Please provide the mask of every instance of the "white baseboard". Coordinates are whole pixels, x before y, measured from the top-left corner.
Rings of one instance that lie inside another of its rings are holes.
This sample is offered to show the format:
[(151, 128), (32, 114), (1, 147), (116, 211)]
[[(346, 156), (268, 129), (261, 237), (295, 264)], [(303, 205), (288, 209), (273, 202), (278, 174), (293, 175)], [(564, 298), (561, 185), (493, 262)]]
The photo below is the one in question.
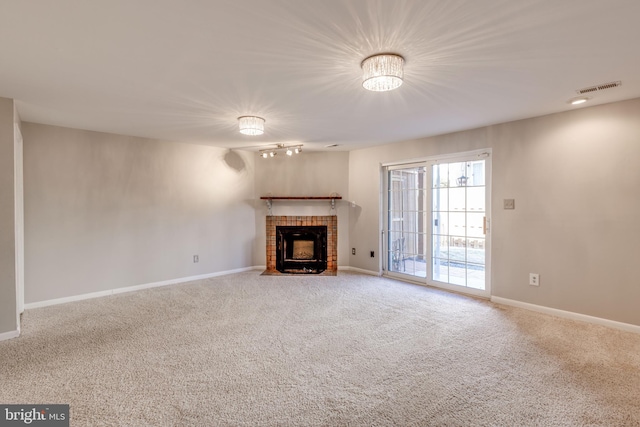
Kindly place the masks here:
[(351, 271), (368, 275), (377, 276), (381, 276), (381, 273), (369, 270), (362, 269), (354, 267), (348, 266), (338, 266), (338, 270), (347, 271)]
[(19, 330), (15, 330), (17, 331), (11, 331), (3, 333), (0, 333), (0, 341), (2, 341), (10, 339), (19, 337), (20, 333)]
[(495, 303), (521, 308), (533, 311), (573, 320), (576, 320), (599, 325), (621, 330), (640, 334), (640, 326), (596, 317), (573, 312), (566, 311), (522, 302), (499, 297), (492, 296), (491, 301)]
[(25, 309), (30, 309), (44, 307), (77, 301), (136, 291), (153, 288), (171, 285), (215, 277), (254, 270), (254, 266), (237, 269), (186, 277), (175, 279), (125, 287), (102, 291), (72, 296), (30, 303), (24, 305)]

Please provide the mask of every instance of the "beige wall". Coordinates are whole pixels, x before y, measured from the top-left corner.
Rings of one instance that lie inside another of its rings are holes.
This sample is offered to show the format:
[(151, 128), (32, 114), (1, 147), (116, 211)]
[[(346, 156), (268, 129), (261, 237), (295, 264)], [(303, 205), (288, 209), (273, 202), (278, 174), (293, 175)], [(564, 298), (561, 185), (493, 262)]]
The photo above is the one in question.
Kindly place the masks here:
[[(350, 152), (349, 172), (350, 196), (358, 205), (351, 216), (350, 239), (353, 247), (370, 249), (379, 247), (380, 163), (492, 147), (492, 294), (496, 296), (633, 324), (640, 325), (640, 281), (636, 272), (640, 243), (640, 166), (640, 98), (628, 101), (615, 103), (445, 135)], [(352, 260), (351, 266), (377, 271), (379, 260), (357, 255)], [(539, 273), (541, 286), (528, 286), (529, 272)], [(504, 198), (516, 199), (516, 210), (502, 210)]]
[[(492, 292), (494, 296), (640, 325), (637, 303), (640, 299), (640, 283), (634, 270), (640, 239), (640, 198), (636, 195), (640, 180), (640, 119), (640, 99), (631, 100), (429, 138), (346, 152), (303, 152), (301, 156), (260, 159), (257, 154), (24, 123), (26, 303), (264, 264), (266, 206), (259, 196), (270, 194), (287, 196), (340, 194), (345, 199), (337, 205), (339, 228), (339, 264), (377, 272), (379, 266), (380, 163), (487, 148), (492, 148)], [(13, 232), (13, 176), (4, 165), (0, 170), (0, 250), (1, 257), (0, 306), (0, 332), (15, 329), (15, 296)], [(0, 100), (0, 162), (12, 161), (12, 100)], [(274, 215), (328, 215), (329, 202), (275, 202)], [(502, 209), (503, 198), (516, 198), (516, 209), (508, 212)], [(540, 273), (541, 287), (528, 286), (528, 273)], [(199, 254), (201, 263), (193, 264), (192, 255)], [(352, 257), (350, 247), (357, 248), (357, 255)], [(376, 258), (368, 257), (371, 250), (376, 250)]]
[(18, 327), (17, 322), (15, 261), (15, 218), (14, 189), (15, 185), (14, 174), (14, 107), (13, 100), (0, 97), (0, 334), (17, 331)]
[[(273, 158), (263, 159), (256, 154), (256, 224), (257, 236), (254, 248), (255, 265), (265, 265), (265, 226), (265, 220), (268, 210), (264, 202), (258, 198), (267, 195), (280, 196), (328, 196), (335, 192), (344, 198), (336, 203), (336, 210), (338, 218), (338, 266), (349, 265), (349, 191), (349, 152), (310, 152), (304, 151), (298, 155), (289, 156), (279, 155)], [(274, 201), (272, 211), (274, 215), (331, 215), (330, 201)]]
[[(25, 301), (30, 303), (112, 289), (250, 267), (255, 236), (254, 191), (254, 153), (236, 152), (206, 146), (176, 143), (27, 123), (23, 123), (25, 200)], [(199, 263), (193, 263), (194, 254), (199, 254)]]

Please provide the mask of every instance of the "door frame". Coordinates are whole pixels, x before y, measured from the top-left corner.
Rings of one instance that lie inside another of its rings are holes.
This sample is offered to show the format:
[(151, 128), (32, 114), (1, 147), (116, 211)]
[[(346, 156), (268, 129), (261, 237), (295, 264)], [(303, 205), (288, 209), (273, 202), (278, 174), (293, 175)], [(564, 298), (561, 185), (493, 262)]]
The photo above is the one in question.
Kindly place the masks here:
[[(399, 161), (380, 163), (381, 184), (380, 193), (380, 236), (381, 240), (380, 253), (384, 255), (380, 262), (380, 268), (383, 276), (423, 285), (435, 287), (455, 292), (488, 298), (491, 297), (491, 231), (492, 151), (491, 147), (475, 150), (416, 158)], [(470, 161), (475, 158), (485, 160), (485, 211), (487, 226), (485, 241), (485, 289), (481, 290), (432, 280), (432, 268), (431, 264), (432, 252), (432, 246), (429, 242), (426, 246), (427, 250), (427, 275), (426, 279), (393, 273), (388, 270), (386, 256), (388, 249), (387, 235), (385, 235), (388, 203), (387, 194), (388, 177), (386, 172), (388, 167), (411, 166), (422, 165), (427, 166), (427, 174), (426, 221), (425, 227), (427, 242), (432, 241), (433, 228), (429, 225), (433, 223), (431, 183), (432, 179), (431, 166), (437, 163), (449, 163), (463, 161)]]
[(19, 331), (20, 329), (20, 316), (24, 311), (24, 188), (23, 165), (23, 138), (19, 125), (14, 123), (14, 207), (15, 219), (14, 223), (15, 243), (15, 268), (17, 325)]

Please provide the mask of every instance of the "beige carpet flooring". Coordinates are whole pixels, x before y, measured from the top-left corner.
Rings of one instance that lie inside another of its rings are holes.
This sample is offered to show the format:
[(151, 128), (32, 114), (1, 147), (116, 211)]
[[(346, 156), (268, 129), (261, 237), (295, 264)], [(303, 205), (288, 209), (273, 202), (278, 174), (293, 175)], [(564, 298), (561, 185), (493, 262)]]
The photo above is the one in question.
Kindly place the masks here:
[(557, 318), (388, 279), (341, 272), (337, 277), (299, 276), (261, 276), (258, 271), (25, 311), (21, 338), (0, 342), (0, 403), (70, 403), (72, 426), (546, 426), (640, 426), (640, 335)]

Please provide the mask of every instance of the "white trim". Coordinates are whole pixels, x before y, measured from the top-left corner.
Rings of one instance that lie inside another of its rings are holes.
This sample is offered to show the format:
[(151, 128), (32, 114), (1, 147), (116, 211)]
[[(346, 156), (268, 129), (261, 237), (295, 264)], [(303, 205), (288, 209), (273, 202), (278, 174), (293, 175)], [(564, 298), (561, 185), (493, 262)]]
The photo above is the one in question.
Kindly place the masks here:
[(102, 297), (153, 288), (183, 283), (198, 280), (255, 270), (254, 266), (218, 272), (163, 281), (144, 284), (90, 293), (48, 300), (25, 304), (25, 309), (30, 309), (44, 307), (77, 301)]
[(399, 165), (419, 163), (431, 161), (449, 160), (459, 158), (457, 157), (475, 156), (473, 155), (480, 156), (484, 154), (492, 154), (492, 148), (483, 148), (485, 149), (480, 149), (462, 152), (432, 155), (430, 156), (407, 159), (398, 161), (381, 163), (381, 167), (397, 166)]
[(368, 275), (375, 276), (381, 276), (381, 273), (375, 271), (363, 269), (358, 268), (349, 266), (338, 266), (338, 270), (346, 271), (350, 271)]
[[(24, 310), (24, 204), (23, 141), (23, 137), (19, 125), (16, 121), (14, 124), (14, 213), (15, 259), (16, 302), (16, 312), (17, 324), (20, 325), (20, 315)], [(18, 112), (14, 111), (14, 117)]]
[(3, 333), (0, 333), (0, 341), (2, 341), (19, 337), (20, 333), (19, 330), (15, 330), (17, 331), (11, 331)]
[(266, 270), (266, 265), (255, 265), (252, 267), (250, 267), (254, 270), (264, 270), (262, 271)]
[(569, 319), (576, 320), (599, 325), (621, 330), (640, 334), (640, 326), (587, 315), (578, 313), (551, 308), (499, 297), (492, 296), (490, 301), (499, 304), (506, 305), (525, 309), (541, 313)]
[(453, 292), (471, 296), (489, 299), (491, 298), (490, 292), (491, 291), (487, 289), (483, 290), (469, 287), (461, 285), (452, 284), (444, 282), (436, 281), (430, 281), (426, 282), (427, 286)]

